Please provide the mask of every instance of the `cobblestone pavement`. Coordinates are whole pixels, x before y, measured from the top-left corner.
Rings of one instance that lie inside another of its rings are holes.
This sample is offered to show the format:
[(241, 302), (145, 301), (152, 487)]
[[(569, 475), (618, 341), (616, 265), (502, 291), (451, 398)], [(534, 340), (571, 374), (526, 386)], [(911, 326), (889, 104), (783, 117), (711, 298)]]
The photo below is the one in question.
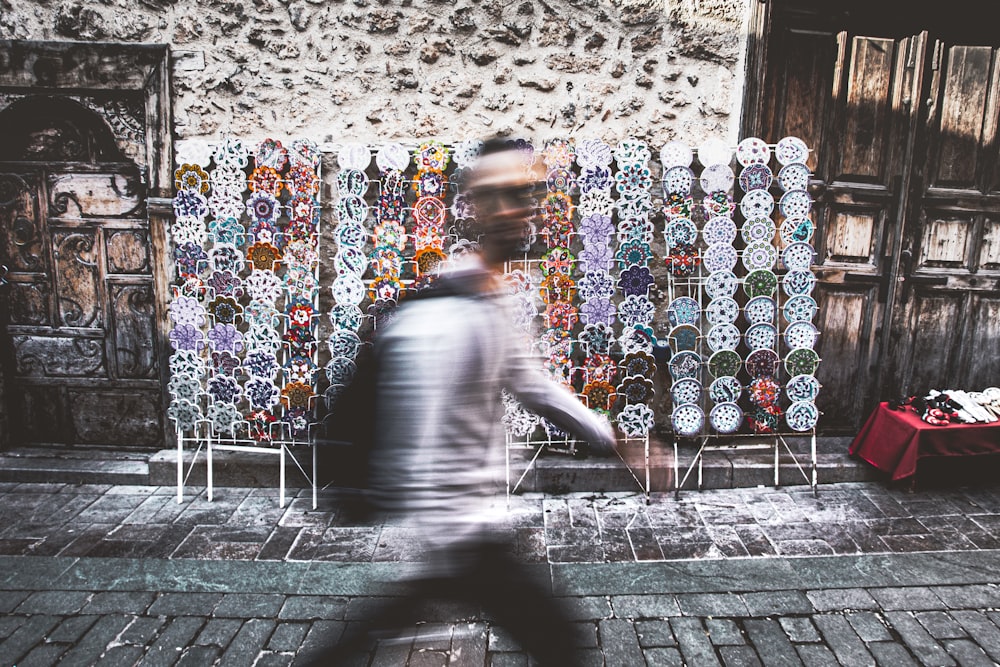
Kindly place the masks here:
[[(583, 665), (1000, 665), (1000, 487), (905, 491), (873, 483), (822, 485), (816, 498), (808, 487), (713, 490), (653, 496), (648, 506), (640, 494), (514, 496), (509, 515), (519, 554), (573, 611)], [(0, 665), (289, 665), (301, 661), (314, 647), (334, 639), (376, 599), (398, 592), (393, 583), (416, 557), (412, 539), (400, 525), (352, 520), (334, 496), (321, 496), (317, 511), (304, 491), (282, 510), (272, 489), (218, 488), (213, 503), (191, 493), (178, 505), (173, 487), (0, 484)], [(374, 665), (527, 665), (526, 657), (504, 633), (475, 610), (440, 606), (431, 610), (415, 636), (377, 644), (371, 656)]]

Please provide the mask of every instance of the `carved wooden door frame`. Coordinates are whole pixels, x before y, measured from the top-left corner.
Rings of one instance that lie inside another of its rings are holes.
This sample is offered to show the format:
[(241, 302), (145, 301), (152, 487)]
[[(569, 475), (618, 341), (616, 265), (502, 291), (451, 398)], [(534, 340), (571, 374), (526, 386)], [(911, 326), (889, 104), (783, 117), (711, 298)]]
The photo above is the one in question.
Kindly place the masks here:
[[(170, 205), (173, 157), (170, 66), (170, 49), (168, 45), (158, 45), (0, 40), (0, 97), (30, 97), (37, 96), (78, 98), (89, 95), (104, 96), (127, 92), (141, 97), (144, 120), (143, 137), (135, 142), (140, 145), (138, 162), (143, 168), (147, 196), (146, 205), (149, 227), (155, 313), (154, 348), (158, 360), (160, 391), (160, 410), (165, 414), (167, 399), (165, 390), (169, 347), (167, 336), (167, 298), (170, 266), (168, 224), (172, 213)], [(8, 446), (9, 430), (3, 422), (6, 417), (0, 408), (0, 451)], [(165, 429), (163, 446), (173, 446), (173, 431)], [(4, 384), (0, 382), (0, 406), (5, 406)]]

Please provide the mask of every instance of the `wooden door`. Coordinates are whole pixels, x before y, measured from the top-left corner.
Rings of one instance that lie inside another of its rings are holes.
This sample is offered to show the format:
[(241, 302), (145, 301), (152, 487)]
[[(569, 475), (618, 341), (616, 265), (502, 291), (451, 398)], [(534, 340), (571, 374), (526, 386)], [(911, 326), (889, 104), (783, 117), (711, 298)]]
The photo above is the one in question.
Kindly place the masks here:
[(758, 15), (763, 40), (750, 53), (757, 56), (763, 84), (749, 87), (743, 134), (768, 137), (799, 136), (813, 148), (811, 191), (815, 199), (817, 288), (821, 392), (818, 403), (824, 415), (819, 427), (823, 433), (854, 433), (877, 402), (923, 386), (979, 386), (998, 366), (994, 360), (970, 375), (974, 349), (996, 350), (999, 339), (996, 302), (988, 295), (997, 285), (983, 278), (998, 267), (997, 205), (995, 132), (997, 106), (995, 60), (991, 47), (945, 46), (944, 39), (961, 40), (969, 31), (948, 31), (948, 37), (937, 36), (944, 24), (915, 5), (903, 14), (861, 10), (847, 2), (842, 9), (803, 8), (804, 3), (788, 0), (771, 4)]
[[(11, 444), (106, 445), (151, 448), (163, 443), (163, 419), (158, 363), (152, 256), (142, 175), (134, 163), (122, 160), (97, 119), (66, 106), (66, 117), (43, 119), (26, 107), (5, 114), (4, 146), (0, 150), (0, 264), (7, 266), (7, 285), (0, 294), (6, 321), (0, 324), (0, 342)], [(59, 105), (48, 103), (46, 114)]]
[(1000, 86), (1000, 49), (992, 45), (968, 45), (946, 35), (929, 45), (926, 61), (927, 83), (920, 98), (922, 122), (913, 168), (912, 190), (904, 222), (898, 292), (892, 319), (885, 384), (906, 393), (925, 392), (931, 388), (956, 388), (976, 390), (1000, 384), (1000, 177), (997, 136)]

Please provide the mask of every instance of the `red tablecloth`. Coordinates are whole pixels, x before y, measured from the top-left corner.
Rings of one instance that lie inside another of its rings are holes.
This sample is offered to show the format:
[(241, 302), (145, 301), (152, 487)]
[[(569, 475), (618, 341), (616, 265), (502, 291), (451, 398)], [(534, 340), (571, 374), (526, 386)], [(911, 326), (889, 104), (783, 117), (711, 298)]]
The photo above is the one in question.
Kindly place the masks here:
[(950, 424), (946, 426), (937, 426), (926, 423), (912, 410), (890, 410), (886, 403), (881, 403), (868, 419), (850, 446), (849, 452), (860, 457), (882, 471), (891, 473), (893, 481), (909, 477), (916, 473), (918, 459), (939, 456), (964, 456), (1000, 453), (1000, 422), (989, 424)]

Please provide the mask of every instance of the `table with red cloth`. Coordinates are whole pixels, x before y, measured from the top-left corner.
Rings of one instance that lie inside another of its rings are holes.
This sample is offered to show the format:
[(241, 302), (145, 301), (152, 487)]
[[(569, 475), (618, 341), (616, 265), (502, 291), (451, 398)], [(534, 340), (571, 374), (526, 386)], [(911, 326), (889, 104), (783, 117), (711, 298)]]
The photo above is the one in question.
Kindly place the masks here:
[(899, 410), (892, 410), (883, 401), (868, 419), (849, 447), (849, 453), (858, 456), (880, 470), (891, 474), (894, 481), (911, 477), (916, 474), (918, 460), (929, 457), (960, 457), (1000, 453), (1000, 422), (988, 424), (974, 424), (952, 423), (946, 426), (933, 425), (925, 422), (909, 407)]

